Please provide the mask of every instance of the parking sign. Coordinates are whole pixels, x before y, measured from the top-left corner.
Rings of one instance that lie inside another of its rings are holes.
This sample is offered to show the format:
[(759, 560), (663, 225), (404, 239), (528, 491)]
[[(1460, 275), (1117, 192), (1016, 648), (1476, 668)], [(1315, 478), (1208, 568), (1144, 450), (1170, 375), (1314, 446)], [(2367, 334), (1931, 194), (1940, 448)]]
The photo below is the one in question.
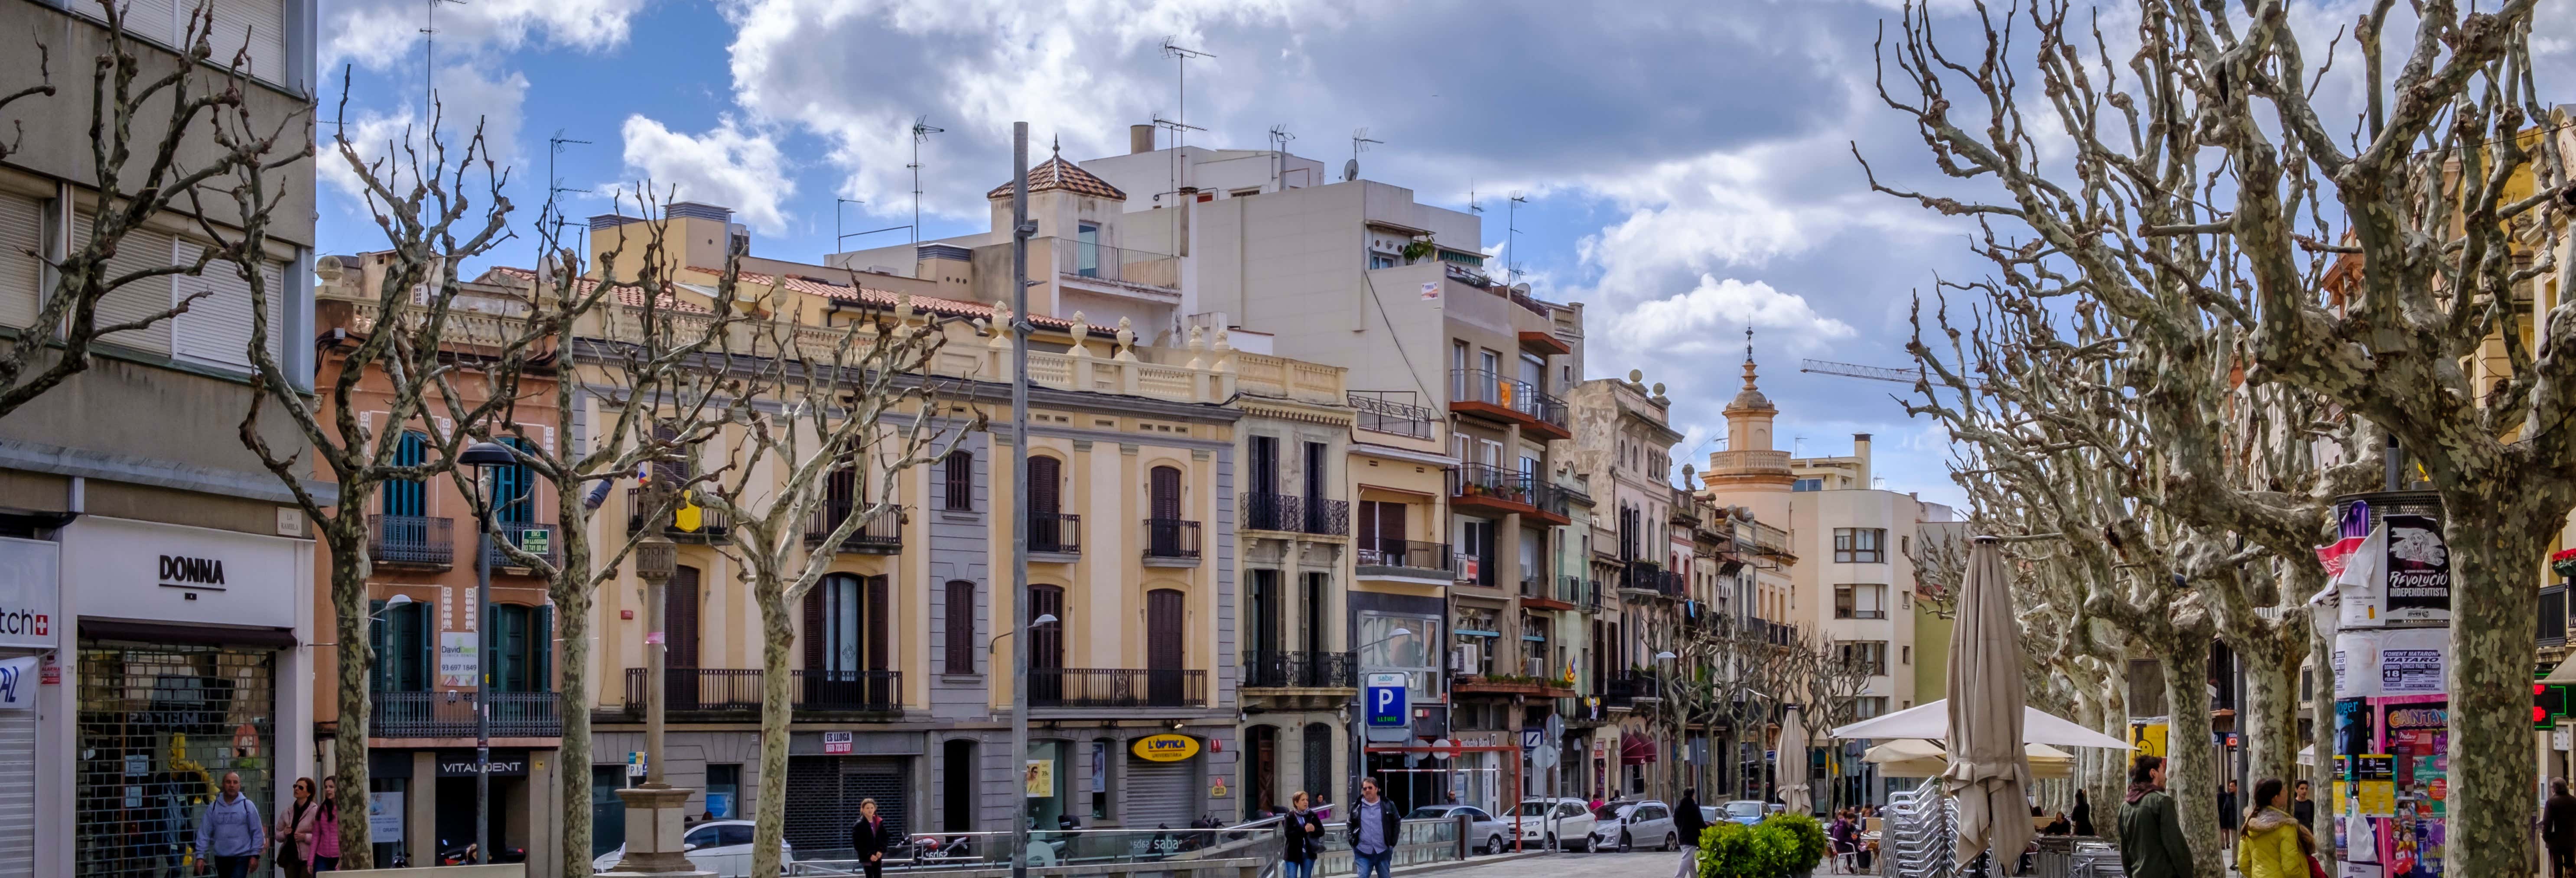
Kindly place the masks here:
[(1367, 726), (1375, 728), (1403, 727), (1408, 721), (1407, 677), (1404, 673), (1369, 673), (1364, 692)]

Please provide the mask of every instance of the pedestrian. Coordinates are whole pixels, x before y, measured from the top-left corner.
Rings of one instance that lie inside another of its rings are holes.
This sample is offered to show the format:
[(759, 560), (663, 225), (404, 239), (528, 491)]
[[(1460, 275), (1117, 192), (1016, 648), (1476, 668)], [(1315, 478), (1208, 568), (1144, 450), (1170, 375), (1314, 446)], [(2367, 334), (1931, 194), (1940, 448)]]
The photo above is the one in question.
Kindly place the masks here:
[(1702, 834), (1708, 826), (1696, 797), (1696, 789), (1685, 789), (1673, 813), (1672, 821), (1681, 853), (1676, 878), (1695, 878), (1699, 872), (1697, 861)]
[(2300, 825), (2310, 827), (2312, 832), (2315, 822), (2315, 805), (2311, 783), (2308, 779), (2300, 779), (2295, 782), (2293, 789), (2293, 800), (2291, 804), (2291, 814)]
[(2225, 784), (2217, 799), (2217, 808), (2223, 849), (2232, 855), (2233, 847), (2241, 822), (2241, 814), (2239, 810), (2237, 781), (2230, 779)]
[(2576, 796), (2570, 796), (2568, 780), (2562, 778), (2551, 781), (2552, 793), (2543, 806), (2541, 824), (2541, 835), (2551, 864), (2551, 878), (2576, 878)]
[(2086, 792), (2080, 788), (2074, 791), (2074, 805), (2071, 815), (2074, 834), (2078, 836), (2091, 837), (2096, 835), (2096, 830), (2092, 821), (2092, 814)]
[(273, 832), (277, 847), (272, 859), (287, 878), (304, 878), (311, 873), (309, 853), (312, 842), (313, 821), (316, 816), (315, 787), (311, 778), (299, 778), (292, 784), (293, 800), (290, 808), (280, 814)]
[(868, 878), (880, 878), (883, 871), (883, 856), (891, 846), (889, 828), (878, 814), (876, 800), (872, 797), (861, 800), (860, 817), (851, 827), (851, 839), (855, 858), (859, 860), (864, 874)]
[(256, 869), (267, 840), (263, 822), (256, 804), (242, 793), (242, 780), (237, 772), (227, 772), (221, 780), (219, 797), (209, 803), (199, 822), (197, 833), (198, 871), (202, 874), (208, 871), (209, 861), (218, 878), (243, 878)]
[(1401, 840), (1401, 814), (1389, 803), (1380, 798), (1380, 787), (1375, 778), (1363, 778), (1361, 782), (1361, 800), (1353, 808), (1349, 818), (1349, 844), (1353, 854), (1355, 878), (1390, 878), (1393, 848)]
[(2236, 848), (2236, 867), (2242, 878), (2306, 878), (2310, 873), (2309, 858), (2315, 850), (2315, 839), (2308, 827), (2301, 825), (2285, 810), (2285, 786), (2279, 778), (2265, 778), (2255, 785), (2253, 810), (2246, 816)]
[(1309, 807), (1309, 795), (1303, 790), (1292, 793), (1283, 831), (1283, 878), (1312, 878), (1315, 860), (1320, 849), (1323, 831), (1320, 819)]
[(318, 808), (312, 824), (309, 871), (316, 874), (337, 870), (337, 864), (341, 856), (341, 840), (339, 810), (336, 798), (337, 781), (335, 776), (323, 778), (318, 798)]
[(2166, 766), (2163, 757), (2140, 755), (2133, 762), (2130, 784), (2118, 820), (2119, 845), (2128, 878), (2194, 878), (2191, 852), (2178, 822), (2178, 809), (2166, 789)]

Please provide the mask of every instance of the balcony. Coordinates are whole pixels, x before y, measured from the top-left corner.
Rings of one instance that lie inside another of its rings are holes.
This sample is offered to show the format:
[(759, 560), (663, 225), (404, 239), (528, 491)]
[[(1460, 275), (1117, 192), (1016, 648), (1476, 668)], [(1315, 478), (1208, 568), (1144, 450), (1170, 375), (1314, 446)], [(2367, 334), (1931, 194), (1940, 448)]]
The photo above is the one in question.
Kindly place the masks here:
[(1099, 669), (1095, 668), (1032, 668), (1028, 671), (1031, 707), (1054, 708), (1199, 708), (1207, 705), (1206, 671), (1198, 670)]
[(1452, 506), (1498, 515), (1519, 514), (1552, 524), (1562, 525), (1570, 523), (1565, 496), (1549, 485), (1535, 484), (1529, 474), (1484, 464), (1466, 463), (1450, 472)]
[(1272, 493), (1248, 492), (1243, 494), (1243, 529), (1299, 533), (1328, 536), (1344, 536), (1348, 535), (1349, 501), (1306, 497)]
[(1086, 287), (1113, 287), (1125, 292), (1140, 292), (1177, 297), (1179, 285), (1179, 260), (1167, 254), (1064, 238), (1045, 238), (1031, 241), (1032, 249), (1052, 249), (1054, 267), (1061, 280), (1074, 282)]
[(1144, 521), (1145, 534), (1144, 561), (1149, 566), (1196, 566), (1201, 557), (1201, 531), (1199, 522), (1187, 520), (1150, 518)]
[(1452, 693), (1462, 695), (1521, 696), (1538, 698), (1572, 697), (1576, 692), (1561, 674), (1508, 675), (1459, 675), (1452, 680)]
[(1660, 565), (1642, 561), (1632, 561), (1622, 570), (1619, 588), (1623, 593), (1635, 593), (1641, 596), (1677, 598), (1686, 596), (1687, 587), (1682, 575), (1661, 569)]
[(1454, 567), (1451, 547), (1447, 544), (1373, 538), (1363, 533), (1356, 548), (1356, 575), (1363, 577), (1387, 577), (1433, 579), (1445, 582), (1452, 580)]
[[(897, 506), (858, 526), (836, 548), (837, 552), (869, 554), (898, 554), (902, 548), (903, 529), (908, 519), (908, 510)], [(804, 537), (809, 545), (819, 545), (845, 522), (856, 510), (847, 507), (825, 505), (808, 515)]]
[(1028, 513), (1028, 551), (1034, 554), (1047, 554), (1078, 557), (1081, 551), (1080, 515), (1035, 511)]
[(1428, 439), (1433, 437), (1433, 424), (1439, 416), (1436, 410), (1416, 404), (1417, 394), (1412, 391), (1351, 391), (1346, 394), (1348, 404), (1354, 411), (1357, 429), (1417, 439)]
[(1597, 581), (1575, 576), (1558, 576), (1556, 583), (1556, 601), (1569, 605), (1566, 609), (1575, 609), (1585, 612), (1597, 612), (1600, 606)]
[(1604, 697), (1605, 703), (1615, 708), (1629, 707), (1639, 703), (1653, 704), (1661, 702), (1661, 680), (1649, 672), (1631, 670), (1614, 674), (1606, 681)]
[(1577, 602), (1560, 593), (1559, 586), (1544, 574), (1525, 574), (1521, 582), (1519, 595), (1523, 606), (1532, 609), (1551, 611), (1571, 611), (1577, 609)]
[(371, 515), (367, 518), (369, 530), (369, 555), (375, 563), (390, 565), (413, 565), (447, 568), (453, 565), (452, 519), (443, 517)]
[[(790, 709), (800, 713), (898, 713), (902, 702), (901, 671), (792, 670), (790, 684)], [(703, 718), (724, 715), (757, 717), (761, 709), (763, 669), (666, 668), (665, 673), (666, 710), (671, 714), (696, 714)], [(627, 668), (625, 712), (630, 719), (641, 719), (645, 716), (647, 668)]]
[(1253, 651), (1244, 654), (1244, 675), (1239, 685), (1245, 688), (1311, 688), (1356, 689), (1356, 664), (1352, 652), (1311, 652)]
[[(699, 526), (694, 529), (681, 529), (674, 519), (675, 513), (666, 513), (659, 522), (661, 534), (675, 542), (705, 544), (722, 541), (729, 533), (729, 522), (721, 513), (701, 507), (698, 512)], [(627, 506), (629, 513), (627, 531), (630, 537), (647, 529), (642, 513), (648, 504), (645, 489), (639, 487), (628, 489)]]
[[(370, 738), (470, 738), (476, 736), (476, 692), (376, 692), (371, 693)], [(491, 703), (490, 734), (496, 738), (559, 738), (563, 734), (559, 695), (549, 692), (511, 693), (484, 693)]]
[(493, 545), (489, 547), (489, 564), (494, 569), (525, 569), (499, 546), (505, 541), (526, 553), (535, 555), (549, 564), (556, 563), (557, 557), (556, 525), (551, 524), (494, 522)]
[(1857, 609), (1837, 608), (1836, 619), (1865, 620), (1883, 620), (1887, 618), (1886, 610), (1874, 609)]
[(1547, 395), (1531, 384), (1483, 370), (1460, 369), (1451, 371), (1450, 410), (1517, 426), (1548, 439), (1571, 439), (1566, 406), (1560, 399)]

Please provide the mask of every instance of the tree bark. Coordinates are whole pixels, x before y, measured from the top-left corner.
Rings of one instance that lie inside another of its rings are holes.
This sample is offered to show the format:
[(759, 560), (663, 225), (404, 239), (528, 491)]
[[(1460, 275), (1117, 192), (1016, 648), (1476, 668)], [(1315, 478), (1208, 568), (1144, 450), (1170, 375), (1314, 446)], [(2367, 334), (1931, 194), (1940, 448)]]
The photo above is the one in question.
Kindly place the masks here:
[(2168, 789), (2177, 804), (2182, 831), (2190, 843), (2194, 874), (2221, 877), (2221, 834), (2217, 813), (2218, 780), (2216, 750), (2199, 741), (2209, 733), (2210, 707), (2208, 676), (2209, 648), (2205, 640), (2187, 639), (2178, 644), (2157, 644), (2164, 654), (2156, 659), (2163, 677), (2169, 708), (2167, 751)]
[(753, 585), (762, 616), (763, 660), (759, 795), (756, 807), (752, 875), (779, 874), (785, 810), (789, 728), (792, 708), (788, 656), (795, 639), (794, 622), (785, 590), (774, 581)]
[[(563, 836), (561, 874), (566, 878), (585, 878), (592, 874), (593, 814), (586, 804), (592, 796), (590, 770), (592, 759), (590, 712), (592, 681), (589, 638), (592, 591), (588, 588), (566, 586), (567, 580), (589, 583), (591, 561), (587, 538), (562, 540), (564, 570), (574, 572), (572, 577), (558, 577), (550, 590), (560, 646), (557, 653), (561, 679), (559, 699), (563, 736), (558, 757)], [(561, 519), (560, 531), (587, 533), (587, 519)], [(579, 500), (558, 507), (579, 507)]]
[[(337, 808), (343, 868), (354, 870), (374, 868), (369, 830), (370, 773), (368, 740), (372, 709), (370, 672), (374, 658), (369, 605), (367, 537), (362, 516), (344, 515), (315, 521), (316, 532), (331, 553), (331, 585), (338, 670), (338, 715), (334, 731), (336, 793), (331, 807)], [(343, 509), (364, 500), (342, 497)]]
[(2544, 555), (2546, 543), (2532, 533), (2544, 525), (2553, 534), (2559, 525), (2554, 515), (2508, 500), (2512, 481), (2495, 478), (2444, 491), (2447, 541), (2454, 580), (2449, 715), (2448, 869), (2463, 875), (2521, 875), (2530, 868), (2531, 823), (2539, 793), (2531, 737), (2529, 686), (2534, 663), (2537, 598), (2534, 569)]

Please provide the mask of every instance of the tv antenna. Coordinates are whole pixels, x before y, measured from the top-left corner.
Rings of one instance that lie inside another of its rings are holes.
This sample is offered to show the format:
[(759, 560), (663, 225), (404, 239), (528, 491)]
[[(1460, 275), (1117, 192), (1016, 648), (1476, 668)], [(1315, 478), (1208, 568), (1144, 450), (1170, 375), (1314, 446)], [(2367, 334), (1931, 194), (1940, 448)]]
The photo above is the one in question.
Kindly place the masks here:
[(563, 212), (558, 202), (558, 195), (569, 192), (590, 193), (589, 189), (563, 186), (561, 179), (556, 173), (556, 161), (566, 144), (591, 145), (591, 141), (567, 138), (563, 129), (559, 129), (549, 138), (548, 175), (549, 191), (545, 208), (541, 215), (551, 215), (558, 235), (565, 221)]
[(1172, 131), (1170, 158), (1172, 189), (1177, 192), (1181, 175), (1181, 149), (1185, 142), (1185, 131), (1203, 130), (1186, 124), (1186, 66), (1189, 59), (1216, 57), (1211, 53), (1179, 46), (1174, 43), (1175, 36), (1167, 36), (1159, 46), (1162, 56), (1176, 60), (1176, 99), (1178, 107), (1175, 120), (1167, 124), (1157, 117), (1155, 123)]
[(423, 117), (425, 125), (430, 124), (434, 94), (434, 36), (437, 32), (435, 25), (435, 11), (441, 4), (452, 3), (460, 6), (465, 5), (465, 0), (426, 0), (426, 24), (418, 31), (424, 35), (424, 98)]
[(1281, 191), (1285, 190), (1284, 179), (1287, 143), (1296, 137), (1282, 124), (1272, 126), (1269, 131), (1269, 137), (1274, 154), (1274, 191)]
[(920, 180), (920, 149), (930, 134), (943, 133), (945, 129), (928, 125), (924, 116), (918, 116), (910, 129), (913, 147), (913, 160), (908, 166), (913, 174), (913, 211), (912, 234), (913, 243), (919, 244), (919, 215), (922, 192)]
[(1384, 141), (1368, 137), (1368, 130), (1365, 126), (1355, 129), (1352, 137), (1353, 155), (1345, 167), (1345, 182), (1356, 181), (1358, 174), (1358, 155), (1365, 151), (1367, 144), (1382, 144)]
[(1477, 192), (1471, 183), (1469, 207), (1471, 214), (1481, 215), (1483, 209), (1478, 201)]
[[(836, 197), (836, 230), (835, 249), (839, 249), (846, 238), (874, 234), (912, 227), (901, 225), (892, 226), (855, 233), (842, 233), (842, 206), (851, 204), (864, 205), (864, 200)], [(849, 268), (846, 259), (843, 268)]]
[(1516, 226), (1516, 212), (1519, 205), (1528, 201), (1523, 193), (1516, 191), (1508, 195), (1507, 216), (1507, 228), (1506, 267), (1507, 281), (1516, 281), (1521, 272), (1517, 265), (1516, 237), (1518, 230)]

